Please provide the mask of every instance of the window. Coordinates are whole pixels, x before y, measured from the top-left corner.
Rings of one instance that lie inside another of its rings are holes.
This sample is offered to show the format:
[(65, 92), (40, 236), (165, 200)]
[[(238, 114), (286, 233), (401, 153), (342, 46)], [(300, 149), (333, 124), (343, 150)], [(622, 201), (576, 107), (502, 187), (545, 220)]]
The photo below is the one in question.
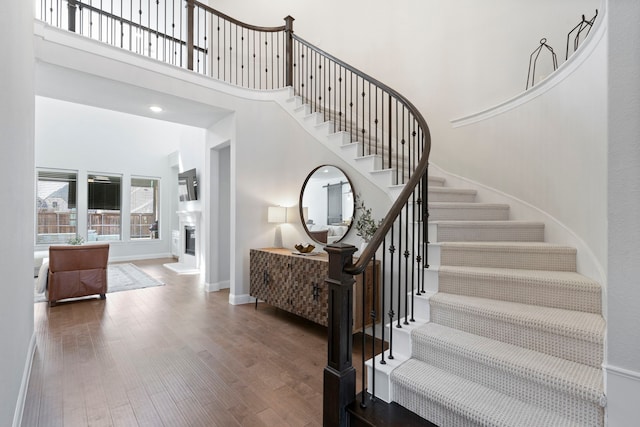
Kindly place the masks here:
[(37, 221), (36, 244), (54, 244), (65, 243), (77, 234), (77, 172), (47, 171), (40, 170), (37, 174), (36, 209)]
[(159, 180), (146, 178), (131, 178), (131, 184), (130, 195), (131, 239), (150, 239), (159, 238)]
[(88, 181), (87, 241), (96, 241), (121, 240), (121, 177), (104, 175), (88, 174)]

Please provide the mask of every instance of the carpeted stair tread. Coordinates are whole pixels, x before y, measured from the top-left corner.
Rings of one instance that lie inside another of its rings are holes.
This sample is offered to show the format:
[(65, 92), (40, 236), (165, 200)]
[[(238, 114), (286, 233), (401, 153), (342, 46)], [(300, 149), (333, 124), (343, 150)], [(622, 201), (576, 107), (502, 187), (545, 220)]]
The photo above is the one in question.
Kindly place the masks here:
[(440, 292), (430, 297), (430, 313), (431, 321), (443, 325), (555, 356), (596, 367), (602, 363), (603, 353), (604, 319), (598, 314), (544, 307), (504, 301), (450, 294)]
[(392, 372), (393, 393), (398, 403), (441, 426), (456, 425), (495, 427), (551, 427), (558, 426), (566, 427), (579, 425), (556, 413), (535, 406), (498, 392), (492, 389), (462, 378), (415, 359), (410, 359)]
[(525, 242), (534, 241), (540, 242), (544, 240), (544, 223), (529, 221), (499, 220), (436, 220), (428, 222), (430, 226), (434, 225), (436, 229), (437, 242), (460, 241), (521, 241)]
[(427, 347), (436, 346), (459, 357), (471, 360), (476, 360), (491, 367), (542, 385), (580, 398), (604, 407), (606, 403), (603, 387), (602, 370), (592, 367), (517, 346), (451, 328), (430, 322), (412, 331), (412, 340), (413, 346), (412, 357), (428, 362), (422, 355), (422, 343), (428, 343)]
[(511, 322), (524, 324), (537, 329), (551, 331), (556, 334), (580, 339), (599, 344), (603, 344), (604, 324), (604, 319), (598, 314), (567, 310), (503, 301), (438, 292), (430, 298), (430, 303), (434, 305), (454, 307), (458, 310), (474, 312), (483, 316), (503, 319)]
[(596, 313), (601, 313), (601, 287), (599, 283), (576, 272), (560, 271), (534, 270), (457, 266), (440, 266), (439, 271), (439, 288), (441, 292), (516, 302), (535, 305)]
[(537, 270), (570, 271), (576, 271), (576, 248), (542, 242), (519, 242), (503, 241), (501, 242), (447, 242), (439, 243), (441, 254), (440, 265), (507, 268)]

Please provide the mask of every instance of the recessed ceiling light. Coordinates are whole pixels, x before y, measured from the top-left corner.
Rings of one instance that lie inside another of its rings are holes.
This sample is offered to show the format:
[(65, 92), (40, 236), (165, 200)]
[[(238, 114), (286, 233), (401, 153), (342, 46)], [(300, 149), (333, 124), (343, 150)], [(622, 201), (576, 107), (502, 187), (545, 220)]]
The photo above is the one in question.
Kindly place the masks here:
[(150, 110), (155, 113), (159, 113), (163, 111), (163, 109), (161, 107), (157, 106), (154, 105), (149, 107)]

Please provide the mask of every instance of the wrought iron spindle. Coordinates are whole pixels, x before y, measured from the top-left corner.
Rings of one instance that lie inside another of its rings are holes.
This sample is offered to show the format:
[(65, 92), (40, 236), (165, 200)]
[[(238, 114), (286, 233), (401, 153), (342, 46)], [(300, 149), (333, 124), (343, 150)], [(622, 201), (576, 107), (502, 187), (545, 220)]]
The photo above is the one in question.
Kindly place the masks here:
[(366, 306), (366, 294), (365, 290), (366, 286), (366, 271), (362, 273), (362, 279), (361, 302), (362, 310), (361, 343), (362, 356), (361, 367), (361, 378), (363, 390), (362, 393), (361, 408), (367, 408), (366, 399), (367, 392), (366, 379), (366, 367), (365, 362), (366, 356), (366, 335), (365, 331), (366, 327), (366, 310), (364, 309)]

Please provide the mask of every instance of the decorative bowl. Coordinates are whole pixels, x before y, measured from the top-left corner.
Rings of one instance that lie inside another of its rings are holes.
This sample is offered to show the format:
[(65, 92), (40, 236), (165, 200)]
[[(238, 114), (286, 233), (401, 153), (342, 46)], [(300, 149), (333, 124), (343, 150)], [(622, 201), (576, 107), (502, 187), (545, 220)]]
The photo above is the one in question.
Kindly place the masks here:
[(315, 249), (315, 246), (311, 244), (304, 245), (302, 244), (297, 244), (293, 247), (301, 253), (309, 253)]

